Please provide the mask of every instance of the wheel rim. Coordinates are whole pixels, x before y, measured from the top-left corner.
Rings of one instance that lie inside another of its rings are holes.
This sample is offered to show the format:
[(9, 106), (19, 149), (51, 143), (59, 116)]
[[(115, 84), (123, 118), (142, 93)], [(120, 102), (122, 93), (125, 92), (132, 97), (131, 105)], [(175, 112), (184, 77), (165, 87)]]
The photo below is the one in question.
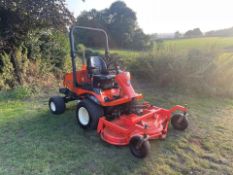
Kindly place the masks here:
[(50, 108), (54, 113), (56, 110), (56, 106), (54, 102), (51, 102), (50, 104)]
[(85, 109), (87, 108), (81, 107), (78, 112), (78, 114), (79, 122), (84, 126), (88, 125), (90, 120), (90, 117), (88, 111)]

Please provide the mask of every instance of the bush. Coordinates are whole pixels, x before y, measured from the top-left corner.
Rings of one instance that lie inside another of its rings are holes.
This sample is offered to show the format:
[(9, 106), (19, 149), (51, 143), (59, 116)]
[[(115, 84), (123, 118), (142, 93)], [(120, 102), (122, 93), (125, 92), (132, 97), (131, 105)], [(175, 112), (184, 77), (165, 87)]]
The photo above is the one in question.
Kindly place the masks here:
[(41, 46), (40, 44), (41, 58), (42, 60), (49, 63), (62, 70), (63, 70), (65, 65), (66, 59), (69, 55), (70, 51), (69, 44), (68, 36), (66, 34), (58, 32), (51, 32), (53, 33), (46, 32), (48, 33), (43, 33), (40, 38)]
[(14, 70), (12, 64), (10, 60), (9, 55), (5, 54), (7, 53), (3, 53), (1, 54), (0, 55), (0, 90), (4, 89), (8, 89), (12, 87), (13, 87), (15, 78), (14, 77), (14, 72), (13, 74)]
[(27, 38), (20, 46), (16, 47), (9, 52), (9, 54), (4, 53), (0, 54), (0, 89), (9, 89), (14, 87), (17, 85), (25, 85), (30, 84), (30, 85), (38, 79), (42, 79), (49, 74), (55, 73), (57, 77), (60, 77), (60, 74), (68, 68), (66, 64), (70, 62), (69, 51), (69, 42), (67, 34), (52, 30), (46, 30), (44, 31), (33, 31), (28, 34)]
[(147, 53), (141, 53), (140, 56), (130, 59), (122, 58), (122, 60), (127, 67), (130, 72), (137, 78), (147, 82), (151, 82), (155, 85), (159, 87), (170, 87), (190, 92), (202, 94), (213, 95), (233, 96), (233, 53), (226, 54), (221, 50), (219, 50), (214, 47), (195, 49), (190, 49), (186, 52), (182, 52), (178, 50), (173, 46), (166, 46), (161, 48), (153, 50)]

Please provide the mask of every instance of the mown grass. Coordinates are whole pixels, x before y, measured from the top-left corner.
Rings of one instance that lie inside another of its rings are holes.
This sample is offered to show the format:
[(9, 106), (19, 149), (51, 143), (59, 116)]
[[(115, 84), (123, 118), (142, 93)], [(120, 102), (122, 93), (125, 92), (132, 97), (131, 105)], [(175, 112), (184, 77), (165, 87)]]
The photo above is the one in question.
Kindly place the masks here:
[(52, 115), (48, 110), (47, 102), (48, 96), (41, 98), (21, 100), (6, 99), (0, 101), (0, 174), (57, 174), (147, 174), (217, 174), (232, 174), (233, 170), (233, 141), (232, 137), (233, 133), (232, 121), (233, 113), (233, 99), (196, 97), (190, 94), (186, 96), (171, 91), (159, 90), (152, 85), (145, 85), (135, 82), (138, 91), (143, 92), (147, 100), (156, 105), (167, 107), (177, 104), (183, 104), (187, 103), (190, 107), (189, 128), (184, 132), (176, 131), (170, 127), (168, 137), (164, 140), (151, 141), (151, 151), (149, 156), (145, 159), (141, 160), (133, 157), (127, 147), (118, 147), (110, 145), (102, 141), (95, 131), (86, 132), (77, 126), (74, 114), (75, 107), (75, 103), (69, 104), (67, 111), (61, 115)]

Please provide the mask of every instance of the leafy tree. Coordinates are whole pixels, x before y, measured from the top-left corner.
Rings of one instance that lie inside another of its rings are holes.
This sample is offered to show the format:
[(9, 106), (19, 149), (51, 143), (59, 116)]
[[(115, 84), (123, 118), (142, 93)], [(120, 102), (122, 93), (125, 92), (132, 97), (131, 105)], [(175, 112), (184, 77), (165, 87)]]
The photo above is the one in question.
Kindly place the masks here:
[(125, 3), (121, 1), (116, 1), (118, 2), (113, 3), (110, 8), (109, 11), (108, 16), (109, 14), (110, 23), (109, 27), (110, 33), (115, 42), (117, 43), (119, 47), (126, 47), (130, 44), (131, 44), (133, 40), (133, 36), (136, 28), (138, 28), (137, 24), (137, 20), (135, 12), (128, 8)]
[(72, 16), (64, 4), (65, 0), (52, 0), (54, 1), (42, 0), (38, 1), (32, 0), (2, 0), (0, 3), (0, 18), (1, 16), (0, 25), (0, 35), (3, 40), (15, 45), (20, 44), (30, 31), (42, 29), (47, 28), (55, 28), (59, 30), (65, 30), (67, 25), (71, 23), (73, 18)]
[[(106, 15), (103, 15), (104, 12), (100, 12), (94, 9), (92, 9), (92, 10), (88, 12), (86, 11), (82, 12), (82, 13), (78, 18), (77, 26), (78, 25), (79, 25), (91, 27), (95, 27), (102, 28), (106, 30), (108, 30), (105, 28), (107, 19), (102, 18)], [(79, 29), (77, 39), (78, 42), (83, 43), (88, 46), (92, 46), (96, 47), (99, 46), (103, 46), (104, 40), (104, 39), (103, 35), (98, 32), (93, 31), (81, 30)]]
[(203, 36), (203, 34), (199, 28), (196, 28), (192, 30), (189, 30), (183, 35), (188, 38), (195, 37), (199, 37)]
[[(79, 25), (93, 27), (98, 27), (106, 30), (109, 35), (110, 39), (110, 45), (114, 47), (128, 48), (139, 49), (143, 49), (148, 46), (149, 41), (149, 37), (143, 33), (142, 29), (139, 28), (137, 22), (136, 14), (133, 10), (126, 6), (125, 2), (120, 1), (116, 1), (109, 8), (99, 11), (93, 9), (90, 11), (84, 11), (77, 19), (77, 24)], [(79, 32), (78, 41), (90, 47), (98, 47), (103, 46), (104, 41), (102, 35), (99, 35), (99, 33), (87, 31), (80, 30)]]
[(149, 36), (144, 34), (142, 30), (143, 29), (138, 29), (134, 31), (133, 35), (132, 39), (133, 37), (132, 43), (131, 43), (134, 49), (140, 50), (144, 50), (143, 49), (152, 47), (153, 42), (150, 42), (150, 38)]
[(12, 63), (18, 81), (21, 82), (20, 71), (18, 68), (19, 63), (16, 58), (16, 53), (17, 47), (21, 46), (27, 40), (29, 35), (35, 31), (38, 31), (44, 29), (48, 30), (48, 28), (62, 31), (66, 30), (67, 25), (71, 24), (73, 20), (72, 14), (70, 13), (65, 5), (65, 0), (42, 0), (38, 1), (32, 0), (1, 0), (0, 3), (0, 51), (3, 52), (3, 51), (10, 55), (10, 59)]
[(174, 34), (174, 38), (176, 38), (177, 39), (182, 37), (182, 34), (178, 31), (177, 30)]

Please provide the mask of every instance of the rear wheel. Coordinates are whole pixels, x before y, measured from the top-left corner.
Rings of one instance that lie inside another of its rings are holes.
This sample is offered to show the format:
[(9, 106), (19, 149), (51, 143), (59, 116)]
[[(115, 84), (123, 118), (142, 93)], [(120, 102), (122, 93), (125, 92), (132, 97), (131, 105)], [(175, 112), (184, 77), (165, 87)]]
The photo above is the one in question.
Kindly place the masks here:
[(174, 128), (174, 129), (181, 130), (185, 130), (188, 126), (188, 122), (187, 117), (183, 114), (175, 114), (172, 116), (171, 123)]
[(54, 96), (53, 98), (52, 96), (49, 100), (49, 107), (50, 111), (54, 114), (60, 114), (64, 113), (66, 107), (65, 104), (64, 98), (59, 96)]
[(78, 104), (76, 112), (76, 116), (78, 123), (82, 128), (87, 129), (96, 129), (98, 124), (99, 118), (104, 115), (103, 110), (100, 105), (98, 105), (87, 99), (85, 99)]
[(147, 156), (149, 152), (150, 148), (150, 144), (148, 140), (144, 140), (141, 136), (135, 136), (131, 138), (129, 145), (130, 150), (133, 155), (138, 158), (143, 158)]

